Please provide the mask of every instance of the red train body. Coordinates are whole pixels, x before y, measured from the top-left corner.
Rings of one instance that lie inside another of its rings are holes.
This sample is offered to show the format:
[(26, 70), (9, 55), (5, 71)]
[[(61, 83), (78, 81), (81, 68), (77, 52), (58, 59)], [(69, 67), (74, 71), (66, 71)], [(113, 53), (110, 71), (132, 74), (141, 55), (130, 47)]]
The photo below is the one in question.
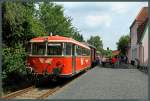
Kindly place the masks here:
[(90, 68), (92, 63), (95, 59), (95, 48), (84, 44), (74, 40), (70, 38), (59, 36), (55, 36), (39, 37), (31, 39), (30, 41), (31, 45), (31, 50), (27, 60), (28, 67), (27, 68), (31, 70), (32, 70), (33, 73), (37, 75), (43, 75), (47, 74), (50, 75), (65, 76), (69, 77), (74, 75), (86, 69)]

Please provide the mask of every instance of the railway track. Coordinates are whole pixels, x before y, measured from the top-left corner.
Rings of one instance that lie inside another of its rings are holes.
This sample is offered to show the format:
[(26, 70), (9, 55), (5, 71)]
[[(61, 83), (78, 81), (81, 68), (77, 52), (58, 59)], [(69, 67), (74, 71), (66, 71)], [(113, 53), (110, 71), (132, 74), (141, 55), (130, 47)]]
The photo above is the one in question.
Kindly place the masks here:
[(43, 89), (43, 90), (36, 88), (29, 91), (23, 94), (17, 96), (12, 99), (43, 99), (54, 93), (56, 91), (60, 89), (60, 87), (56, 87), (52, 89)]
[(76, 79), (78, 77), (82, 75), (83, 73), (76, 76), (71, 78), (72, 79), (62, 80), (64, 82), (54, 82), (43, 87), (30, 86), (30, 87), (14, 92), (2, 97), (2, 99), (44, 99), (48, 97), (48, 96), (53, 94), (55, 92), (62, 88), (68, 84), (72, 81)]
[(2, 99), (7, 99), (5, 100), (14, 99), (44, 99), (48, 97), (50, 95), (57, 91), (61, 88), (68, 84), (68, 83), (72, 81), (73, 80), (64, 82), (61, 84), (60, 85), (55, 83), (49, 86), (50, 85), (46, 85), (46, 88), (45, 86), (44, 88), (45, 85), (39, 86), (41, 87), (31, 86), (29, 87), (18, 91), (14, 92), (2, 97)]
[(63, 86), (57, 86), (44, 88), (42, 87), (37, 87), (33, 86), (26, 88), (25, 89), (14, 92), (2, 97), (2, 99), (8, 99), (6, 100), (11, 99), (43, 99), (47, 97), (57, 91), (62, 87), (65, 85), (61, 85)]
[(35, 88), (35, 86), (31, 86), (29, 87), (28, 87), (24, 89), (11, 93), (5, 96), (2, 96), (2, 99), (11, 99), (17, 96), (29, 91), (30, 90)]

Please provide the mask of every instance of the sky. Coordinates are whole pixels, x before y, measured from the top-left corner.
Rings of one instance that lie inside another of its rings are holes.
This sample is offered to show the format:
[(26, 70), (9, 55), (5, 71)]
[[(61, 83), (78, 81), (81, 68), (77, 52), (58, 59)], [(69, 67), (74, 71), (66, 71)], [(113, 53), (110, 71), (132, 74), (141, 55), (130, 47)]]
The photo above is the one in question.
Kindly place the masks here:
[(72, 18), (72, 23), (80, 32), (83, 36), (85, 40), (89, 39), (91, 35), (92, 36), (96, 36), (96, 35), (100, 36), (103, 42), (103, 48), (105, 49), (108, 47), (113, 50), (115, 50), (117, 49), (117, 45), (116, 44), (121, 36), (129, 34), (130, 31), (129, 28), (139, 12), (142, 7), (147, 6), (148, 6), (148, 2), (55, 2), (55, 3), (63, 6), (64, 8), (65, 17), (66, 16), (68, 16)]

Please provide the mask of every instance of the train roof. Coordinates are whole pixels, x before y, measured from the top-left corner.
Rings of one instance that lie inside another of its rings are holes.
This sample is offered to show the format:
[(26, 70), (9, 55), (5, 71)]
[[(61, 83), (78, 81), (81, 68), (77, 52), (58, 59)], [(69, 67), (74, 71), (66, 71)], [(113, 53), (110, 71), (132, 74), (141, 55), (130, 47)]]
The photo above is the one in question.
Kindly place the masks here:
[(71, 38), (60, 36), (56, 35), (54, 36), (49, 36), (37, 37), (30, 40), (31, 43), (44, 42), (46, 41), (51, 42), (64, 42), (73, 43), (82, 47), (90, 49), (89, 46), (88, 46), (77, 41)]
[(92, 48), (96, 49), (96, 47), (86, 42), (81, 42), (84, 44)]

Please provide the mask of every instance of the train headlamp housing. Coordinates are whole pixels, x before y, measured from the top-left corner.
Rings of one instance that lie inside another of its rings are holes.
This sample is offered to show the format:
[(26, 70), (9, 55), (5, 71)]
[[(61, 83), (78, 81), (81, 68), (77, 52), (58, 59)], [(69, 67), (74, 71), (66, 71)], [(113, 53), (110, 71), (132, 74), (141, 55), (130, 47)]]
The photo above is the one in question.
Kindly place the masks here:
[(29, 72), (33, 73), (34, 71), (32, 67), (28, 66), (27, 68), (26, 66), (27, 72)]

